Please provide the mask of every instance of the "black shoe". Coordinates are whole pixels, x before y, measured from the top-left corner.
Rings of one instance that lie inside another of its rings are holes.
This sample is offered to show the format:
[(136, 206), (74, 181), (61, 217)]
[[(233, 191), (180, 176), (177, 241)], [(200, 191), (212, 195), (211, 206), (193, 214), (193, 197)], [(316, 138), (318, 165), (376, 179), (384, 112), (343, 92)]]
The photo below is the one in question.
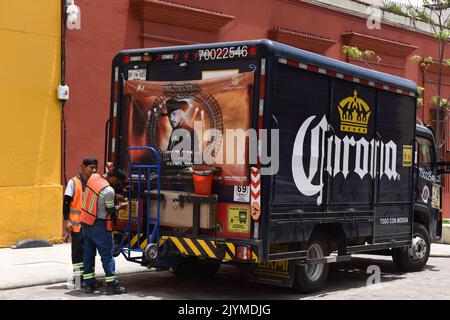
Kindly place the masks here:
[(99, 287), (100, 287), (98, 283), (99, 282), (93, 282), (95, 283), (88, 284), (84, 284), (84, 292), (87, 293), (94, 293), (95, 291), (99, 291)]
[(119, 284), (118, 282), (110, 284), (108, 283), (106, 287), (106, 295), (110, 295), (121, 294), (127, 293), (127, 289)]

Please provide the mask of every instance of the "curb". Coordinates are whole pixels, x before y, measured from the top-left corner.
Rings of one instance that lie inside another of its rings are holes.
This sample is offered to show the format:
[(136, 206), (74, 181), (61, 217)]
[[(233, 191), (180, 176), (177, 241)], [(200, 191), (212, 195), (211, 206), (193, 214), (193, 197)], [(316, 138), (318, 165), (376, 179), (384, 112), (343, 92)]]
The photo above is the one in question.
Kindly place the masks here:
[[(51, 280), (43, 281), (38, 281), (21, 284), (16, 284), (8, 285), (1, 287), (0, 286), (0, 291), (12, 290), (17, 289), (21, 289), (31, 287), (46, 285), (64, 284), (67, 283), (67, 277), (63, 278), (64, 277), (58, 277), (56, 278)], [(139, 274), (146, 272), (151, 273), (152, 271), (148, 269), (145, 268), (144, 267), (142, 271), (121, 272), (116, 274), (118, 277)], [(103, 275), (98, 277), (96, 278), (98, 279), (103, 279), (106, 277)]]
[(429, 258), (430, 257), (439, 258), (450, 258), (450, 254), (440, 253), (436, 253), (434, 254), (430, 254)]
[(47, 241), (48, 240), (38, 239), (25, 239), (27, 240), (22, 240), (18, 242), (10, 247), (12, 249), (23, 249), (34, 248), (46, 247), (50, 247), (54, 246)]

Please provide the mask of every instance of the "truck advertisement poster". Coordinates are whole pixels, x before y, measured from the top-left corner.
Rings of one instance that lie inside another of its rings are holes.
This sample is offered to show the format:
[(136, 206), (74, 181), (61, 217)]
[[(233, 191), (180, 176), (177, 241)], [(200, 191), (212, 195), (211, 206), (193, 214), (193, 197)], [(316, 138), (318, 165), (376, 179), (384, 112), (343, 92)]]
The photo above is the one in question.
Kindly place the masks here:
[[(188, 167), (205, 164), (213, 165), (221, 169), (215, 176), (216, 183), (226, 186), (248, 185), (249, 172), (248, 163), (248, 147), (240, 145), (237, 136), (229, 135), (233, 139), (227, 139), (229, 133), (247, 132), (250, 127), (251, 107), (254, 73), (248, 72), (204, 80), (178, 81), (174, 82), (129, 80), (124, 82), (125, 107), (124, 124), (126, 128), (122, 128), (126, 145), (131, 146), (151, 146), (159, 152), (163, 168), (163, 183), (178, 184), (187, 183), (191, 176), (181, 173)], [(150, 163), (149, 155), (136, 152), (131, 155), (133, 163)]]
[[(319, 206), (327, 204), (338, 205), (354, 202), (369, 206), (374, 202), (409, 201), (412, 179), (412, 172), (410, 163), (414, 126), (410, 119), (414, 114), (412, 97), (396, 95), (357, 84), (350, 84), (340, 79), (331, 80), (323, 76), (300, 71), (295, 73), (290, 67), (281, 66), (277, 74), (277, 94), (275, 101), (274, 115), (280, 129), (280, 169), (275, 182), (275, 189), (284, 190), (275, 195), (275, 203), (300, 203)], [(381, 187), (374, 188), (374, 178)], [(398, 110), (403, 110), (404, 115), (391, 107), (396, 106)], [(412, 116), (406, 119), (405, 114)], [(377, 194), (374, 199), (374, 190)]]

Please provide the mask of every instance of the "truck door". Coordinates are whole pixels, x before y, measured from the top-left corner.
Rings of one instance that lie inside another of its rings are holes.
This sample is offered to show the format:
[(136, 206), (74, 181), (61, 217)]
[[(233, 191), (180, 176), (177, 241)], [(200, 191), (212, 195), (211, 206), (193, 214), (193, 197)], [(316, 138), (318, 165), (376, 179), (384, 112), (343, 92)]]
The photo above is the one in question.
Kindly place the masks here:
[[(416, 196), (415, 200), (416, 206), (421, 211), (430, 213), (430, 217), (429, 226), (425, 226), (435, 233), (437, 223), (439, 219), (439, 212), (441, 205), (441, 191), (440, 176), (435, 174), (430, 164), (435, 161), (435, 157), (434, 144), (430, 138), (423, 136), (418, 136), (416, 140), (417, 165), (416, 178)], [(431, 238), (433, 238), (435, 234), (430, 234)]]

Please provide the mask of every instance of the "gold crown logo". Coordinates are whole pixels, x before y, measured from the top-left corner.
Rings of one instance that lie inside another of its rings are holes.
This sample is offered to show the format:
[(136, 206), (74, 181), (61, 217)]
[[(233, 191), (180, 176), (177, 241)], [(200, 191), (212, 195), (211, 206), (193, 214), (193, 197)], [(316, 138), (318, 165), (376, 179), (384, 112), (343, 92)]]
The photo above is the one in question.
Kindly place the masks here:
[(367, 133), (367, 126), (371, 112), (369, 107), (365, 101), (357, 97), (358, 93), (355, 89), (353, 97), (348, 97), (340, 101), (338, 108), (340, 114), (341, 124), (340, 129), (341, 131), (358, 133), (365, 134)]

